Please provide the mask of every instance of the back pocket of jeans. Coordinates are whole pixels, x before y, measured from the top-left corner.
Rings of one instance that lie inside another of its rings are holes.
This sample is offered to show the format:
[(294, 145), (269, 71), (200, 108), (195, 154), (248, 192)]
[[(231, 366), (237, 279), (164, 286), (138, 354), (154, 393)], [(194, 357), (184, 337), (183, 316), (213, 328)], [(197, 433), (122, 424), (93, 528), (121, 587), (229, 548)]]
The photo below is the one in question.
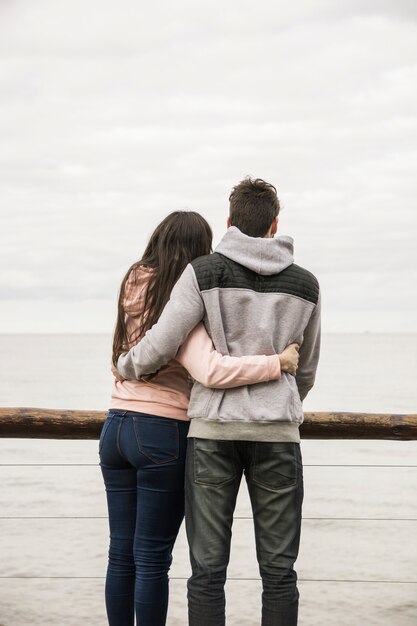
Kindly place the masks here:
[(177, 422), (168, 418), (150, 417), (134, 417), (134, 429), (139, 451), (150, 460), (157, 464), (163, 464), (178, 459), (179, 455), (179, 432)]
[(256, 442), (255, 462), (253, 468), (253, 481), (266, 488), (274, 491), (295, 486), (297, 483), (298, 473), (297, 444), (288, 442)]
[(199, 484), (210, 486), (219, 486), (235, 480), (237, 474), (234, 456), (234, 446), (232, 441), (226, 441), (202, 439), (194, 439), (194, 481)]

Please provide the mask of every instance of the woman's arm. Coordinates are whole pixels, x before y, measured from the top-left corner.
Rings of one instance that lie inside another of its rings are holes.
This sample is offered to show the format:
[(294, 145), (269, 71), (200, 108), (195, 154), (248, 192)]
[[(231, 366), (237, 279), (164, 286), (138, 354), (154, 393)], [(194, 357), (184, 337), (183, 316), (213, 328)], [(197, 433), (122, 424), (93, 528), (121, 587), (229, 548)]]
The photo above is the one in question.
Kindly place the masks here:
[(298, 361), (298, 353), (296, 348), (287, 348), (282, 357), (283, 364), (280, 360), (280, 355), (256, 355), (237, 357), (222, 354), (216, 351), (204, 326), (201, 322), (190, 334), (180, 349), (176, 358), (191, 375), (196, 380), (207, 387), (218, 388), (228, 388), (280, 379), (282, 370), (295, 374)]

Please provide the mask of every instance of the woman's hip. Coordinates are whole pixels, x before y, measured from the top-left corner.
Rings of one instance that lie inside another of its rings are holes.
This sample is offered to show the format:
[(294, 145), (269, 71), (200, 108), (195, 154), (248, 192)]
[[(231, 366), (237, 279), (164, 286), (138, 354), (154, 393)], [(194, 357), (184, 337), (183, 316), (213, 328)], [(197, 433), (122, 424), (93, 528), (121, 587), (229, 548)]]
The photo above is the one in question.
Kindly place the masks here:
[(143, 413), (111, 409), (108, 414), (101, 433), (99, 446), (100, 456), (100, 465), (107, 467), (116, 467), (125, 468), (129, 466), (140, 471), (146, 471), (161, 475), (183, 471), (185, 460), (189, 422), (181, 420)]

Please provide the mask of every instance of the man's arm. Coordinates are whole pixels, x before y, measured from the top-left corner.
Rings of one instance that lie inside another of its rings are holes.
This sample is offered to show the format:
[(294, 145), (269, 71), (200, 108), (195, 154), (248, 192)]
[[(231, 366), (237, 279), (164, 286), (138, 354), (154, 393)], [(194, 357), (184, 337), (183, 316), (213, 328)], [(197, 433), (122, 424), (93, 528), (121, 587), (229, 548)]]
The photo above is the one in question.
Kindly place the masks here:
[(312, 313), (309, 321), (305, 329), (303, 341), (299, 351), (299, 364), (296, 376), (296, 382), (301, 400), (303, 401), (314, 384), (319, 357), (320, 349), (321, 325), (321, 297), (319, 294), (319, 298)]
[(121, 355), (118, 360), (117, 369), (123, 378), (130, 379), (137, 379), (146, 374), (154, 373), (169, 361), (176, 356), (179, 348), (193, 328), (201, 321), (204, 315), (204, 305), (193, 267), (189, 264), (186, 268), (174, 287), (171, 293), (170, 299), (164, 309), (158, 321), (145, 335), (140, 342), (126, 353)]

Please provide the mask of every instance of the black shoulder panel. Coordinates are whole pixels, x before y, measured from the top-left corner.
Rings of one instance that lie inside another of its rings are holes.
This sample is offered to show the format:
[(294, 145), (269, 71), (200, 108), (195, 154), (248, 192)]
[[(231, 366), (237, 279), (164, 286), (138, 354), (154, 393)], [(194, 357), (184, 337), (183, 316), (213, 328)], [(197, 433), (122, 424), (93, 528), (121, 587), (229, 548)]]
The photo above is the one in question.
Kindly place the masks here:
[(267, 276), (258, 274), (218, 253), (197, 258), (192, 263), (201, 292), (217, 288), (240, 289), (246, 289), (261, 293), (284, 293), (296, 296), (316, 304), (319, 296), (319, 284), (314, 275), (300, 266), (293, 264), (277, 274)]

